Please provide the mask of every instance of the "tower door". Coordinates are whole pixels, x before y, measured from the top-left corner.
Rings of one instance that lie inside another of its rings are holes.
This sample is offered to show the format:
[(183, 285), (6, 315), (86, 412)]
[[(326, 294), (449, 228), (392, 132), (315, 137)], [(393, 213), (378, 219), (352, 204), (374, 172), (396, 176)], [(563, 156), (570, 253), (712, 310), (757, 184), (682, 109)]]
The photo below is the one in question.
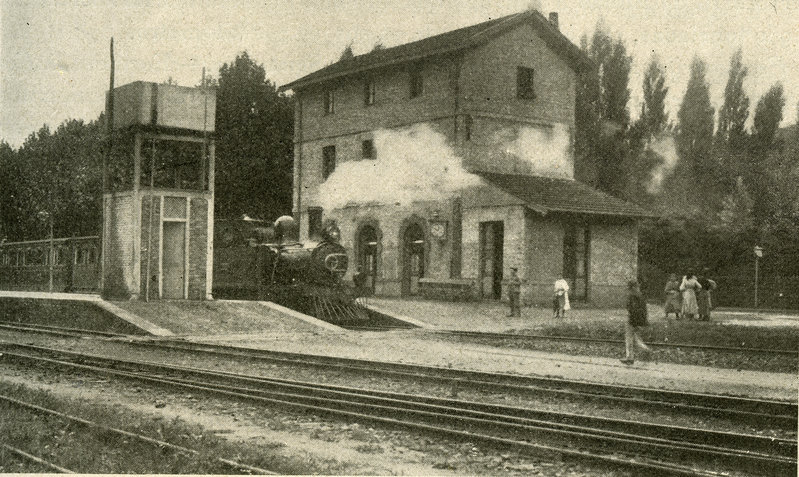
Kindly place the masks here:
[(403, 295), (417, 295), (419, 292), (419, 279), (425, 276), (425, 263), (424, 250), (425, 248), (424, 233), (420, 225), (416, 224), (412, 224), (406, 230), (403, 239), (403, 291)]
[(181, 299), (185, 298), (184, 293), (185, 261), (185, 233), (186, 224), (183, 222), (163, 222), (163, 244), (162, 261), (163, 283), (162, 294), (163, 298)]
[(504, 223), (500, 221), (486, 222), (480, 223), (480, 276), (481, 296), (487, 298), (500, 299), (502, 290), (503, 266)]

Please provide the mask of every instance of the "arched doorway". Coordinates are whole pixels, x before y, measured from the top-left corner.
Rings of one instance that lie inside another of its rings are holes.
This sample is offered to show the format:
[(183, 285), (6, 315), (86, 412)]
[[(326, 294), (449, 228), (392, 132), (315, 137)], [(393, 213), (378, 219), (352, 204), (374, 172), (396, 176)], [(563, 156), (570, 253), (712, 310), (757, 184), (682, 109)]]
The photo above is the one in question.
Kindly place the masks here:
[(417, 295), (419, 292), (419, 279), (425, 276), (425, 240), (424, 231), (419, 223), (412, 223), (405, 229), (402, 240), (402, 295)]
[(365, 277), (364, 287), (371, 294), (375, 294), (376, 283), (378, 272), (379, 243), (378, 232), (375, 226), (369, 225), (365, 225), (359, 231), (357, 239), (358, 252), (357, 263)]

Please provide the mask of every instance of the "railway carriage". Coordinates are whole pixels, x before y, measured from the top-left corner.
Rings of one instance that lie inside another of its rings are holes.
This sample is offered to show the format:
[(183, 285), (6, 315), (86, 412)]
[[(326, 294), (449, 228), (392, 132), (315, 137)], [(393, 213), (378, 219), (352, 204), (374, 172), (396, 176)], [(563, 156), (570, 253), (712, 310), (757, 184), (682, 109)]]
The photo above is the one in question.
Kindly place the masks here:
[(67, 292), (72, 291), (97, 291), (99, 283), (99, 237), (95, 236), (60, 238), (49, 240), (42, 240), (18, 242), (7, 242), (0, 244), (0, 289), (13, 290)]

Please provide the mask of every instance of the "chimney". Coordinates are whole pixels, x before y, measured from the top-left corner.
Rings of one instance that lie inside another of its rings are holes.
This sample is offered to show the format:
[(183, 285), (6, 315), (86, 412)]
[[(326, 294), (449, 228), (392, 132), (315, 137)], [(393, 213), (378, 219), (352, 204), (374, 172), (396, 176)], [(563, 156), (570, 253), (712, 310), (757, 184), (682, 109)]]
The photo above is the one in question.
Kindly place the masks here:
[(556, 12), (550, 12), (549, 15), (549, 21), (552, 26), (557, 30), (559, 30), (558, 13)]

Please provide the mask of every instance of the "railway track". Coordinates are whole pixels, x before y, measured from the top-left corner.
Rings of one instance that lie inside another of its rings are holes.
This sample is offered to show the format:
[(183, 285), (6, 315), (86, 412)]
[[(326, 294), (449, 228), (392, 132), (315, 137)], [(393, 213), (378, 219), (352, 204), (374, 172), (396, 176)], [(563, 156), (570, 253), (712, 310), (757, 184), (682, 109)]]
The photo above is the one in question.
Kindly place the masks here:
[[(741, 470), (748, 474), (789, 475), (796, 472), (796, 443), (789, 440), (591, 417), (455, 400), (343, 387), (222, 372), (139, 361), (122, 360), (27, 345), (5, 343), (2, 359), (30, 364), (31, 362), (106, 375), (204, 392), (348, 419), (363, 420), (449, 436), (537, 455), (559, 455), (615, 467), (620, 466), (642, 472), (684, 475), (715, 475), (718, 471)], [(680, 464), (687, 461), (696, 465)]]
[[(739, 397), (605, 384), (555, 378), (472, 371), (429, 366), (355, 359), (257, 349), (172, 339), (139, 340), (125, 342), (129, 345), (161, 349), (170, 351), (191, 352), (238, 359), (252, 359), (286, 365), (328, 369), (358, 374), (378, 375), (416, 381), (448, 382), (453, 388), (511, 392), (527, 394), (543, 394), (573, 399), (592, 400), (628, 407), (659, 410), (667, 407), (672, 411), (694, 416), (721, 417), (752, 424), (767, 424), (792, 432), (797, 431), (797, 404), (793, 402), (755, 399)], [(73, 337), (90, 330), (62, 329), (57, 327), (36, 325), (12, 325), (0, 323), (0, 328), (25, 332), (29, 331)], [(126, 336), (107, 332), (91, 332), (95, 336), (117, 338)]]
[[(667, 405), (673, 412), (682, 412), (688, 415), (722, 417), (748, 423), (761, 424), (765, 423), (793, 432), (797, 431), (797, 406), (795, 402), (755, 399), (739, 397), (605, 384), (548, 377), (541, 377), (472, 371), (429, 366), (294, 353), (188, 341), (177, 339), (132, 340), (126, 344), (174, 351), (193, 352), (239, 359), (253, 359), (287, 365), (331, 369), (359, 374), (378, 375), (418, 381), (425, 380), (446, 381), (455, 388), (545, 394), (578, 399), (591, 399), (644, 409), (661, 409)], [(126, 336), (114, 333), (36, 325), (11, 325), (0, 323), (0, 327), (17, 331), (39, 331), (50, 334), (66, 336), (81, 336), (82, 331), (96, 336), (118, 338)]]
[(380, 375), (415, 381), (425, 381), (446, 382), (454, 388), (512, 392), (528, 394), (545, 394), (568, 398), (597, 400), (616, 405), (646, 409), (660, 409), (667, 408), (672, 412), (680, 412), (695, 416), (709, 416), (722, 417), (748, 423), (773, 425), (779, 428), (795, 432), (797, 428), (797, 404), (793, 402), (759, 399), (596, 383), (558, 378), (472, 371), (439, 367), (286, 352), (166, 339), (136, 341), (135, 345), (177, 351), (197, 352), (231, 358), (265, 361), (293, 366), (307, 366), (370, 375)]
[[(0, 401), (39, 415), (50, 416), (96, 431), (131, 439), (149, 444), (160, 450), (165, 450), (194, 457), (202, 456), (199, 451), (141, 434), (108, 426), (76, 416), (64, 413), (6, 395), (0, 394)], [(265, 469), (241, 463), (225, 458), (216, 458), (215, 460), (227, 469), (241, 473), (268, 475), (273, 475), (277, 473)], [(74, 472), (10, 446), (3, 445), (10, 451), (19, 456), (38, 463), (58, 472), (65, 473), (74, 473)]]
[[(501, 333), (463, 330), (429, 330), (428, 333), (435, 335), (459, 337), (481, 338), (511, 341), (551, 341), (585, 343), (598, 343), (618, 345), (624, 345), (624, 340), (613, 339), (595, 338), (519, 333)], [(658, 342), (647, 342), (648, 346), (667, 349), (689, 349), (703, 351), (712, 351), (736, 353), (748, 353), (780, 355), (799, 357), (799, 350), (775, 349), (744, 347), (733, 347), (684, 343)], [(354, 327), (346, 327), (351, 330), (370, 331), (404, 330), (408, 328), (394, 327)]]

